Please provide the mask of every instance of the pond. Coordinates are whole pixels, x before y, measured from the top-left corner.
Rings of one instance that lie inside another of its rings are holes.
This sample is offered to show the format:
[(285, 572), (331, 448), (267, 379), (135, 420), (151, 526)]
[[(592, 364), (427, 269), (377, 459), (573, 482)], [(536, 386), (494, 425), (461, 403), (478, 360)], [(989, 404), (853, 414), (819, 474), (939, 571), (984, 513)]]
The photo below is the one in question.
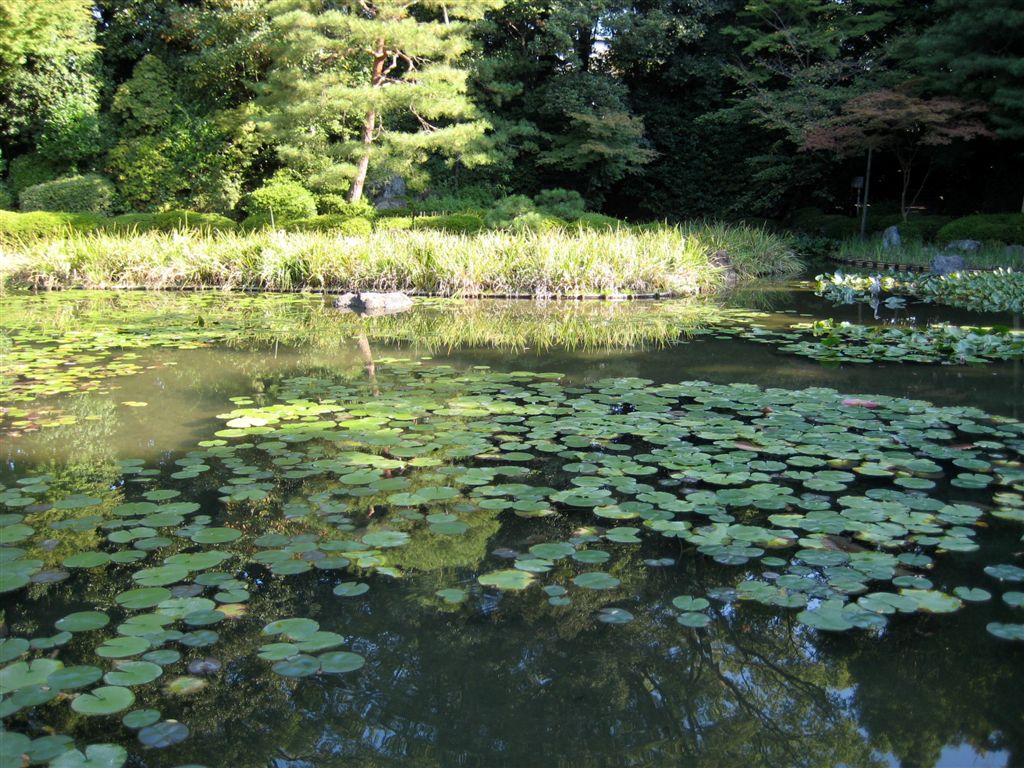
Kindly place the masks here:
[[(803, 283), (756, 285), (720, 301), (542, 304), (424, 299), (409, 314), (363, 319), (334, 310), (324, 297), (76, 292), (4, 296), (0, 491), (2, 765), (303, 768), (311, 766), (1010, 766), (1024, 761), (1024, 491), (1021, 358), (1001, 341), (968, 366), (878, 359), (892, 344), (831, 362), (804, 355), (815, 338), (790, 326), (831, 318), (887, 328), (894, 317), (1014, 326), (1015, 318), (928, 305), (830, 306)], [(925, 354), (908, 343), (899, 355)]]

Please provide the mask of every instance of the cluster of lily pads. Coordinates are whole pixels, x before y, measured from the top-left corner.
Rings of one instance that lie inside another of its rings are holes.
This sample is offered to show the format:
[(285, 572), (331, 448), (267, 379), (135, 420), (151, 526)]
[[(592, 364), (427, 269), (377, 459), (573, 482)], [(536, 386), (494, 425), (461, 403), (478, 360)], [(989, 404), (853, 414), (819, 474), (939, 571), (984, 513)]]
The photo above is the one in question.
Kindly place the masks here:
[(1004, 326), (986, 328), (946, 325), (933, 325), (925, 327), (901, 326), (870, 326), (825, 320), (793, 325), (789, 331), (777, 331), (754, 325), (742, 334), (744, 338), (775, 345), (779, 351), (812, 358), (824, 362), (847, 363), (902, 362), (952, 364), (976, 364), (1024, 357), (1024, 331), (1014, 332)]
[[(801, 625), (824, 631), (881, 628), (894, 613), (946, 613), (992, 597), (994, 587), (1024, 581), (1024, 567), (990, 562), (974, 584), (936, 584), (933, 575), (942, 559), (976, 550), (979, 524), (1024, 522), (1024, 425), (967, 407), (945, 408), (894, 397), (847, 397), (829, 389), (783, 390), (695, 381), (662, 385), (636, 378), (606, 379), (587, 385), (564, 384), (560, 373), (498, 372), (381, 359), (366, 380), (306, 376), (286, 379), (268, 394), (234, 398), (223, 429), (174, 462), (169, 473), (138, 460), (122, 460), (123, 496), (115, 501), (82, 493), (54, 496), (47, 474), (28, 475), (0, 491), (0, 590), (17, 596), (104, 569), (123, 574), (124, 588), (108, 602), (73, 611), (56, 622), (53, 635), (15, 634), (0, 641), (0, 713), (23, 726), (35, 707), (66, 703), (79, 716), (119, 716), (147, 748), (169, 747), (188, 737), (189, 729), (143, 703), (160, 680), (167, 695), (198, 694), (223, 661), (195, 657), (184, 671), (185, 653), (205, 653), (221, 639), (217, 627), (245, 618), (258, 582), (317, 572), (331, 578), (334, 596), (343, 601), (369, 594), (373, 578), (415, 578), (422, 568), (413, 552), (419, 544), (433, 551), (511, 517), (531, 529), (522, 546), (502, 549), (502, 567), (474, 562), (472, 580), (456, 579), (435, 593), (439, 606), (458, 606), (485, 592), (539, 594), (552, 611), (584, 610), (606, 625), (629, 623), (639, 611), (670, 614), (686, 630), (710, 626), (726, 604), (748, 602), (794, 612)], [(367, 660), (309, 617), (257, 616), (269, 641), (254, 651), (283, 679), (359, 671)], [(66, 735), (27, 736), (7, 730), (3, 753), (61, 767), (124, 764), (127, 753), (117, 745), (92, 745), (80, 753)], [(635, 568), (662, 568), (693, 556), (734, 575), (715, 588), (644, 602)], [(55, 533), (79, 534), (88, 545), (55, 561), (47, 542)], [(1024, 640), (1024, 623), (1009, 617), (986, 627), (998, 639)], [(102, 665), (65, 661), (88, 643)], [(1007, 611), (1021, 609), (1022, 591), (1002, 589)], [(219, 508), (197, 501), (205, 490), (219, 498)]]
[(1006, 312), (1021, 313), (1024, 309), (1024, 272), (1016, 272), (1011, 269), (998, 269), (993, 271), (958, 272), (946, 275), (894, 272), (872, 275), (840, 272), (818, 275), (815, 279), (817, 293), (837, 304), (867, 303), (879, 292), (900, 296), (910, 296), (919, 301), (940, 304), (975, 311)]

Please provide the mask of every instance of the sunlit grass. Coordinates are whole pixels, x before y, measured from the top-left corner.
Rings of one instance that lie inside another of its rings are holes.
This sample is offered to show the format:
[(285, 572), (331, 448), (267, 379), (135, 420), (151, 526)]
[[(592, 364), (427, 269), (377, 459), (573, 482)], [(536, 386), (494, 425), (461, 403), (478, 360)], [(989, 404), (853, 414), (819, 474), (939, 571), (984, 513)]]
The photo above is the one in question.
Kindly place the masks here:
[(516, 295), (542, 298), (646, 293), (691, 294), (716, 289), (722, 282), (723, 268), (711, 258), (724, 249), (740, 275), (794, 274), (801, 266), (784, 238), (744, 226), (696, 224), (683, 227), (594, 231), (580, 229), (540, 233), (485, 232), (474, 236), (425, 231), (383, 231), (356, 237), (333, 233), (264, 231), (251, 233), (189, 231), (127, 235), (103, 232), (69, 233), (66, 237), (15, 241), (0, 245), (0, 280), (5, 286), (41, 289), (72, 288), (109, 288), (346, 291), (397, 290), (455, 296)]

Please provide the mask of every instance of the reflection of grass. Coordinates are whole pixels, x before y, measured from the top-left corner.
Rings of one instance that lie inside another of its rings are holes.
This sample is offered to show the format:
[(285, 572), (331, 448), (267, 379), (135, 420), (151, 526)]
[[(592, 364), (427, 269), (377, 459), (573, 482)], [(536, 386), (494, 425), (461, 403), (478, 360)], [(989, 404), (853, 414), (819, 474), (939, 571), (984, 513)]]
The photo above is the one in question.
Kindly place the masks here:
[(461, 304), (443, 304), (405, 316), (369, 318), (361, 322), (368, 338), (375, 341), (401, 341), (431, 349), (452, 349), (460, 347), (488, 347), (515, 350), (530, 348), (545, 350), (550, 348), (579, 349), (640, 348), (671, 343), (684, 334), (703, 331), (718, 318), (719, 310), (714, 304), (694, 301), (675, 301), (660, 303), (561, 302), (543, 305), (521, 302), (469, 302)]
[(723, 271), (711, 261), (715, 251), (727, 250), (736, 269), (743, 275), (794, 273), (800, 266), (786, 240), (763, 231), (740, 226), (709, 224), (629, 230), (599, 231), (581, 230), (515, 234), (495, 231), (471, 236), (435, 232), (384, 231), (365, 237), (348, 237), (335, 233), (263, 231), (249, 234), (196, 232), (150, 233), (128, 236), (106, 233), (77, 234), (58, 239), (25, 240), (10, 247), (0, 259), (0, 283), (8, 286), (115, 288), (135, 287), (160, 288), (214, 287), (271, 290), (313, 289), (418, 291), (450, 295), (510, 294), (538, 296), (656, 292), (685, 294), (718, 286)]
[(325, 306), (324, 301), (293, 295), (225, 296), (221, 294), (64, 292), (22, 297), (7, 297), (11, 312), (5, 321), (20, 340), (41, 342), (71, 331), (101, 334), (105, 348), (184, 344), (222, 341), (233, 346), (250, 347), (278, 343), (299, 347), (330, 347), (355, 336), (364, 335), (371, 341), (411, 343), (433, 349), (479, 346), (510, 349), (562, 347), (568, 349), (636, 348), (670, 343), (683, 334), (701, 332), (720, 319), (722, 310), (712, 301), (684, 300), (649, 302), (566, 302), (419, 300), (416, 310), (398, 315), (364, 318)]

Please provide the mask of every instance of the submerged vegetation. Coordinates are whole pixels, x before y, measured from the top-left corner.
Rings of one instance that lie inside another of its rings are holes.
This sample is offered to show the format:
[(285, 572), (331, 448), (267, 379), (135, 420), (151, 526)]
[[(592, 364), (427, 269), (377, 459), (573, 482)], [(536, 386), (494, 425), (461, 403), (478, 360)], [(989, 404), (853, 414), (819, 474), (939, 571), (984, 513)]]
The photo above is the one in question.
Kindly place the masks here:
[(8, 287), (53, 288), (209, 288), (274, 290), (397, 290), (463, 296), (490, 294), (544, 297), (649, 293), (689, 294), (716, 289), (724, 280), (725, 268), (714, 256), (723, 250), (739, 275), (793, 275), (802, 265), (785, 238), (744, 226), (691, 226), (597, 231), (583, 229), (517, 233), (491, 232), (473, 235), (420, 231), (382, 231), (363, 236), (347, 236), (337, 233), (264, 231), (249, 233), (184, 231), (127, 236), (105, 233), (72, 234), (58, 239), (25, 240), (4, 246), (0, 258), (0, 280)]

